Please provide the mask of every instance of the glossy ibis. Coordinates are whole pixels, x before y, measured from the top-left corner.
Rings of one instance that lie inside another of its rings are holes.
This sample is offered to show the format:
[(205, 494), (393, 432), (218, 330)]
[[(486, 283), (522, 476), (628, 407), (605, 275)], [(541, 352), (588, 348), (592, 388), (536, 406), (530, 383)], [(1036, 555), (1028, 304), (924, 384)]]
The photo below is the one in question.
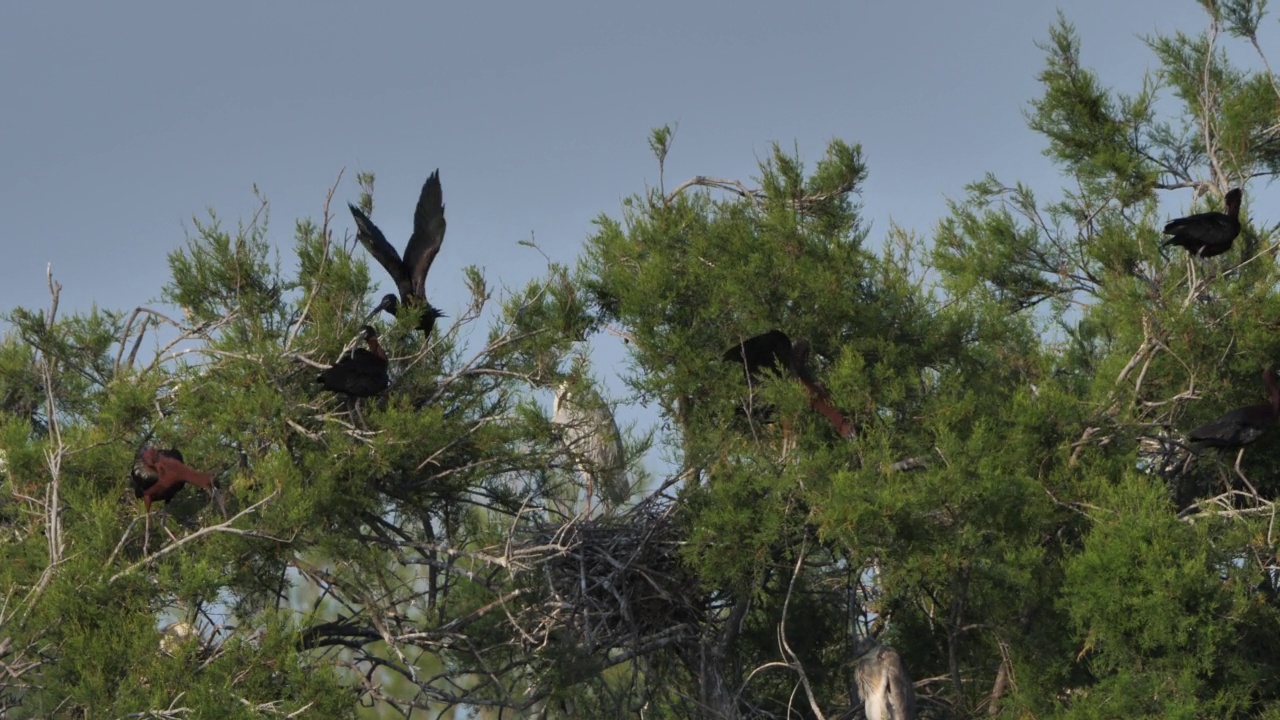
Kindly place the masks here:
[(158, 450), (147, 445), (140, 452), (131, 471), (135, 497), (143, 499), (146, 519), (143, 554), (146, 554), (149, 537), (149, 522), (152, 502), (158, 500), (168, 504), (180, 491), (184, 483), (190, 483), (209, 491), (225, 513), (225, 504), (216, 482), (210, 474), (194, 470), (185, 464), (182, 454), (176, 449)]
[(898, 652), (890, 647), (876, 643), (858, 657), (854, 673), (856, 689), (867, 720), (916, 720), (916, 701), (913, 684)]
[(752, 378), (758, 377), (760, 372), (766, 369), (772, 369), (780, 373), (792, 367), (792, 343), (789, 337), (780, 330), (774, 329), (745, 340), (741, 343), (726, 350), (722, 356), (724, 360), (743, 363), (747, 374)]
[(425, 280), (431, 265), (441, 247), (446, 229), (441, 185), (437, 168), (424, 183), (414, 215), (413, 230), (402, 257), (365, 213), (353, 204), (348, 205), (357, 226), (357, 238), (366, 249), (386, 270), (396, 284), (399, 296), (387, 294), (369, 316), (383, 311), (396, 316), (400, 307), (422, 307), (422, 316), (418, 327), (429, 337), (436, 319), (442, 317), (442, 313), (428, 302), (425, 293)]
[(841, 414), (831, 401), (830, 394), (812, 374), (807, 365), (810, 345), (802, 339), (794, 344), (782, 330), (774, 329), (747, 339), (741, 343), (728, 349), (722, 356), (725, 361), (742, 362), (748, 383), (754, 383), (764, 370), (771, 369), (780, 373), (790, 373), (798, 379), (806, 391), (811, 407), (823, 415), (836, 429), (842, 438), (847, 438), (853, 435), (856, 429), (852, 422)]
[(586, 515), (590, 518), (594, 491), (599, 491), (606, 513), (626, 502), (630, 495), (630, 488), (626, 475), (623, 442), (613, 414), (601, 396), (593, 390), (567, 380), (557, 388), (553, 409), (553, 423), (561, 429), (564, 444), (586, 482)]
[(1205, 212), (1173, 220), (1166, 225), (1163, 233), (1174, 236), (1162, 244), (1162, 248), (1175, 245), (1185, 248), (1190, 255), (1206, 258), (1222, 254), (1230, 249), (1241, 228), (1239, 213), (1242, 196), (1242, 190), (1238, 188), (1228, 192), (1225, 197), (1226, 213), (1216, 212)]
[(1212, 422), (1192, 430), (1188, 436), (1191, 441), (1210, 447), (1225, 449), (1239, 449), (1233, 469), (1257, 498), (1258, 493), (1240, 468), (1245, 446), (1257, 440), (1276, 423), (1280, 415), (1280, 387), (1277, 383), (1277, 375), (1275, 369), (1267, 368), (1262, 372), (1262, 378), (1268, 389), (1269, 402), (1240, 408), (1232, 411)]
[(364, 337), (369, 349), (356, 348), (318, 376), (316, 381), (323, 385), (325, 389), (355, 397), (366, 397), (379, 394), (389, 386), (388, 367), (388, 358), (379, 343), (376, 331), (366, 324), (363, 328)]

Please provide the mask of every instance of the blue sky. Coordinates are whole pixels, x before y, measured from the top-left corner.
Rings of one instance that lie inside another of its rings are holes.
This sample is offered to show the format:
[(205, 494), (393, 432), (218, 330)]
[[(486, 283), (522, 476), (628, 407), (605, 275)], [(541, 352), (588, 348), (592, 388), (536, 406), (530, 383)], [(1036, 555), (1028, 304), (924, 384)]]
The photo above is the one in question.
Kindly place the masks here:
[[(391, 238), (404, 238), (424, 175), (439, 166), (445, 185), (450, 231), (432, 278), (446, 307), (463, 265), (482, 265), (492, 279), (520, 283), (537, 269), (537, 255), (513, 245), (533, 233), (555, 259), (572, 259), (599, 212), (616, 213), (620, 199), (657, 179), (646, 145), (647, 129), (662, 123), (680, 124), (668, 171), (674, 180), (698, 173), (746, 177), (774, 140), (816, 159), (832, 136), (863, 144), (872, 171), (862, 199), (877, 232), (890, 220), (925, 232), (966, 182), (989, 170), (1051, 189), (1057, 187), (1038, 137), (1026, 130), (1022, 110), (1037, 93), (1038, 48), (1057, 10), (1048, 3), (1003, 0), (972, 5), (913, 1), (890, 3), (655, 2), (637, 3), (393, 3), (362, 6), (334, 2), (224, 3), (10, 3), (0, 22), (0, 84), (6, 107), (0, 142), (0, 201), (6, 238), (0, 270), (0, 308), (44, 302), (44, 266), (52, 262), (71, 306), (131, 307), (155, 297), (167, 270), (163, 255), (181, 244), (191, 219), (211, 207), (230, 223), (252, 212), (254, 182), (272, 202), (273, 237), (287, 253), (294, 217), (318, 216), (327, 186), (347, 167), (338, 199), (355, 199), (354, 171), (377, 172), (379, 220)], [(1159, 30), (1200, 30), (1204, 14), (1192, 0), (1089, 1), (1066, 8), (1084, 38), (1085, 62), (1122, 85), (1134, 85), (1153, 60), (1136, 35)]]
[[(480, 265), (493, 285), (518, 286), (542, 272), (543, 258), (515, 243), (532, 235), (554, 260), (572, 261), (598, 213), (618, 214), (620, 199), (658, 180), (646, 137), (653, 125), (679, 124), (667, 171), (669, 184), (699, 173), (746, 179), (774, 140), (815, 160), (833, 136), (862, 144), (871, 172), (861, 197), (877, 243), (892, 221), (926, 235), (964, 185), (990, 171), (1052, 194), (1061, 185), (1022, 113), (1039, 91), (1040, 49), (1058, 10), (1050, 3), (1004, 0), (981, 2), (845, 2), (445, 3), (236, 2), (193, 4), (152, 1), (124, 3), (7, 3), (0, 13), (0, 89), (5, 105), (0, 142), (0, 309), (46, 305), (45, 264), (64, 286), (63, 309), (129, 308), (155, 300), (168, 274), (165, 258), (209, 207), (231, 226), (254, 210), (253, 184), (272, 202), (272, 237), (288, 267), (294, 218), (319, 216), (327, 189), (345, 167), (335, 218), (340, 238), (352, 225), (340, 202), (357, 198), (356, 171), (377, 173), (377, 222), (398, 247), (406, 239), (417, 192), (430, 170), (440, 167), (450, 230), (429, 282), (431, 301), (455, 318), (466, 302), (460, 268)], [(1084, 40), (1084, 62), (1117, 87), (1135, 89), (1154, 59), (1138, 36), (1154, 32), (1201, 31), (1205, 14), (1193, 0), (1079, 0), (1063, 6)]]

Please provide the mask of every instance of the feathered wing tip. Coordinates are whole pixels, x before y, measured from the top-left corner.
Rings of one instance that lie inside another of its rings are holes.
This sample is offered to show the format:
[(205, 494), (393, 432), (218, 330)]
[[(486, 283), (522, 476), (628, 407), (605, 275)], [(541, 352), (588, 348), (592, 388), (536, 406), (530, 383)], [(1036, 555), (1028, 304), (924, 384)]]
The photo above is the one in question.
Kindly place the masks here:
[(403, 259), (411, 274), (413, 295), (426, 299), (425, 282), (431, 266), (442, 245), (446, 232), (447, 224), (444, 214), (442, 187), (438, 168), (428, 178), (424, 184), (414, 214), (413, 232), (406, 246)]
[(348, 203), (348, 207), (356, 224), (358, 233), (381, 234), (380, 231), (363, 210), (353, 203)]

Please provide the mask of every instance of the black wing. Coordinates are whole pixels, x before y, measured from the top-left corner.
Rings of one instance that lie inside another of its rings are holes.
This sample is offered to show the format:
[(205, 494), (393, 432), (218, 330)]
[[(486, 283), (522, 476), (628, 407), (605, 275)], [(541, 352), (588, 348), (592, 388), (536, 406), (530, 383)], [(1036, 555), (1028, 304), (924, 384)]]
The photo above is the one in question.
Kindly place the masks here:
[(425, 280), (431, 266), (442, 245), (446, 229), (441, 185), (437, 168), (425, 182), (415, 211), (413, 232), (407, 245), (404, 256), (404, 263), (408, 268), (412, 281), (412, 288), (415, 295), (425, 298)]
[(1208, 212), (1174, 220), (1165, 226), (1164, 233), (1175, 236), (1173, 243), (1185, 246), (1190, 243), (1197, 245), (1219, 245), (1231, 242), (1239, 233), (1240, 225), (1238, 220), (1222, 213)]
[(380, 393), (389, 385), (389, 379), (386, 360), (363, 348), (356, 348), (351, 354), (343, 357), (331, 367), (321, 372), (316, 381), (330, 391), (344, 393), (358, 397), (366, 397)]
[(384, 267), (395, 283), (402, 297), (407, 297), (411, 294), (412, 282), (405, 265), (397, 251), (391, 245), (377, 226), (355, 205), (349, 204), (349, 208), (357, 225), (357, 238), (369, 253)]
[(1248, 444), (1258, 439), (1274, 419), (1268, 405), (1259, 405), (1240, 408), (1230, 412), (1213, 422), (1192, 430), (1189, 434), (1189, 439), (1193, 441), (1203, 443), (1211, 447), (1234, 448)]
[(788, 336), (780, 330), (775, 329), (747, 339), (739, 345), (729, 348), (722, 356), (724, 360), (744, 363), (747, 372), (753, 375), (766, 367), (772, 367), (780, 372), (792, 368), (792, 343)]

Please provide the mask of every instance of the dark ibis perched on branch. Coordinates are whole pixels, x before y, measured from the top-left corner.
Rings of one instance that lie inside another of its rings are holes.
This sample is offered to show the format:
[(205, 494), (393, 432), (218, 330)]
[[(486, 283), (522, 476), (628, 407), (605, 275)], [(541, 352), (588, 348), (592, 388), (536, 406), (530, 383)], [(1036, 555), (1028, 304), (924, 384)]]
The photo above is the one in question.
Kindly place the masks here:
[(368, 397), (380, 393), (387, 388), (389, 384), (387, 355), (380, 345), (376, 331), (370, 325), (363, 326), (364, 339), (369, 348), (356, 348), (318, 376), (317, 381), (327, 390), (355, 397)]
[(159, 450), (148, 446), (141, 449), (130, 475), (134, 485), (135, 497), (143, 499), (146, 521), (144, 532), (144, 554), (146, 553), (152, 501), (163, 501), (167, 505), (180, 491), (184, 483), (189, 483), (209, 491), (217, 502), (221, 510), (225, 512), (225, 503), (215, 480), (210, 474), (197, 471), (186, 465), (181, 452), (175, 449)]
[(782, 330), (774, 329), (752, 337), (725, 351), (723, 360), (743, 363), (748, 383), (756, 382), (764, 370), (771, 369), (780, 373), (789, 373), (795, 376), (805, 388), (811, 407), (828, 419), (841, 437), (848, 438), (856, 431), (854, 424), (835, 407), (827, 390), (812, 374), (807, 364), (810, 347), (808, 341), (802, 340), (793, 343)]
[(1269, 403), (1248, 406), (1233, 410), (1215, 421), (1192, 430), (1188, 437), (1191, 441), (1210, 447), (1225, 449), (1239, 449), (1234, 467), (1236, 473), (1257, 497), (1257, 492), (1240, 468), (1245, 446), (1257, 440), (1280, 419), (1280, 387), (1277, 383), (1277, 374), (1273, 368), (1263, 370), (1262, 377), (1268, 389)]
[(388, 293), (368, 317), (384, 311), (396, 317), (401, 307), (421, 307), (423, 313), (418, 327), (429, 337), (437, 318), (443, 317), (442, 313), (428, 302), (425, 293), (425, 280), (431, 265), (441, 247), (446, 229), (441, 185), (437, 168), (424, 183), (414, 215), (413, 230), (402, 257), (375, 224), (356, 205), (348, 204), (357, 226), (357, 238), (366, 249), (386, 270), (396, 284), (399, 296)]
[(1230, 249), (1241, 228), (1239, 213), (1242, 196), (1242, 190), (1238, 188), (1228, 192), (1225, 197), (1226, 213), (1216, 212), (1207, 212), (1176, 219), (1168, 223), (1163, 230), (1164, 234), (1174, 236), (1161, 245), (1165, 247), (1175, 245), (1182, 247), (1191, 255), (1206, 258), (1222, 254)]

